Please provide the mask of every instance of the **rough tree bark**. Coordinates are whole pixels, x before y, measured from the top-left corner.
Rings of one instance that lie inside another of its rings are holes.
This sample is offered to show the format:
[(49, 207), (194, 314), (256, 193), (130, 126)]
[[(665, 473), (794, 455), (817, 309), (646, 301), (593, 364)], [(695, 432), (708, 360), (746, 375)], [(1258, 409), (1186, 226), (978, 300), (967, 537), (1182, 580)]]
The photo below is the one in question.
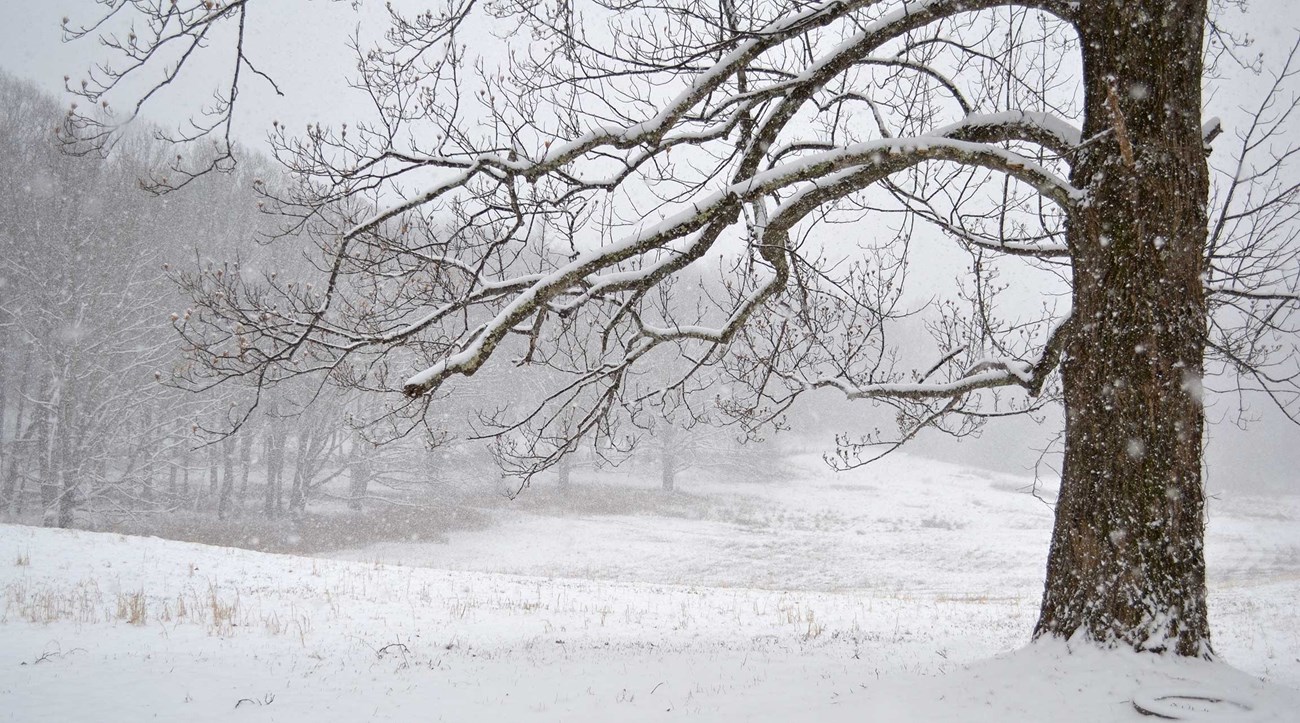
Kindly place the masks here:
[(1201, 475), (1203, 417), (1200, 384), (1205, 348), (1206, 305), (1201, 277), (1207, 228), (1208, 173), (1200, 124), (1204, 0), (1126, 0), (1080, 3), (1078, 24), (1083, 50), (1086, 103), (1084, 138), (1105, 134), (1104, 140), (1082, 151), (1073, 168), (1073, 183), (1089, 191), (1092, 204), (1069, 223), (1068, 235), (1074, 261), (1073, 324), (1062, 365), (1066, 418), (1064, 468), (1037, 635), (1068, 637), (1081, 633), (1097, 641), (1189, 656), (1210, 656), (1203, 549), (1204, 503)]

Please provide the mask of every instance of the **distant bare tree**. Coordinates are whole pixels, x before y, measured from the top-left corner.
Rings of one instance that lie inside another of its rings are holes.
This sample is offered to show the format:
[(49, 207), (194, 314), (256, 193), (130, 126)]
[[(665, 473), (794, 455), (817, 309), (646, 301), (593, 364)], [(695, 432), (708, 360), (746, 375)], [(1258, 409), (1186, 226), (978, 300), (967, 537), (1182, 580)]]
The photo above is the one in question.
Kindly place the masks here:
[(25, 457), (24, 473), (41, 484), (46, 523), (69, 526), (82, 500), (95, 498), (123, 509), (140, 505), (138, 478), (158, 462), (163, 427), (190, 402), (158, 384), (155, 373), (168, 367), (175, 343), (165, 324), (165, 310), (175, 294), (162, 267), (164, 247), (157, 243), (156, 215), (141, 212), (144, 199), (135, 186), (138, 175), (159, 159), (137, 136), (121, 144), (113, 157), (84, 163), (59, 154), (51, 136), (63, 113), (36, 89), (0, 76), (0, 127), (16, 148), (5, 159), (14, 176), (0, 185), (6, 235), (0, 268), (5, 290), (0, 317), (7, 319), (5, 354), (21, 352), (22, 378), (0, 378), (23, 402), (5, 442), (15, 455), (5, 487), (7, 498), (17, 494), (18, 455)]

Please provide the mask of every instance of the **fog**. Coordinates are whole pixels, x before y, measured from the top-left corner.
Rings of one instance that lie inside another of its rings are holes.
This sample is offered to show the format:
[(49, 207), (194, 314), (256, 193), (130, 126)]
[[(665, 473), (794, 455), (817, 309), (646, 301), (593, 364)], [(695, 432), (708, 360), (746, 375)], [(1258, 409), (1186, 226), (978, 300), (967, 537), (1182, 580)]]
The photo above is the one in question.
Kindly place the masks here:
[[(163, 199), (144, 194), (135, 182), (169, 151), (150, 139), (147, 122), (173, 129), (191, 116), (196, 101), (211, 91), (201, 80), (182, 85), (147, 108), (139, 130), (104, 159), (66, 157), (49, 145), (49, 133), (69, 101), (56, 95), (68, 76), (74, 84), (103, 53), (93, 42), (60, 43), (59, 18), (89, 12), (86, 3), (11, 3), (0, 31), (0, 83), (6, 102), (0, 112), (0, 149), (6, 172), (0, 180), (0, 237), (5, 257), (0, 273), (3, 347), (0, 351), (0, 470), (9, 516), (53, 524), (149, 529), (154, 509), (185, 515), (192, 529), (203, 519), (298, 516), (313, 508), (358, 515), (376, 502), (391, 510), (440, 500), (449, 511), (468, 495), (494, 499), (519, 492), (521, 480), (502, 477), (485, 442), (471, 439), (487, 411), (539, 394), (537, 379), (503, 361), (435, 407), (433, 423), (386, 445), (355, 421), (385, 415), (385, 396), (294, 382), (268, 393), (246, 420), (250, 391), (226, 385), (204, 392), (182, 360), (178, 321), (189, 320), (188, 274), (226, 264), (309, 279), (317, 272), (304, 257), (310, 241), (289, 237), (267, 246), (256, 241), (274, 227), (258, 213), (251, 183), (280, 172), (258, 151), (273, 122), (297, 128), (309, 123), (364, 117), (366, 104), (345, 86), (355, 63), (340, 49), (359, 22), (361, 38), (373, 37), (384, 17), (379, 4), (288, 3), (257, 11), (280, 14), (274, 22), (259, 22), (250, 46), (286, 92), (280, 98), (265, 84), (252, 86), (236, 117), (235, 134), (245, 147), (238, 172), (212, 176)], [(649, 487), (667, 486), (676, 472), (780, 480), (781, 458), (796, 451), (835, 451), (835, 439), (891, 422), (891, 410), (818, 392), (789, 410), (787, 431), (748, 441), (736, 427), (674, 423), (625, 427), (610, 447), (592, 443), (544, 474), (548, 484), (577, 470), (641, 470)], [(1300, 431), (1262, 395), (1208, 394), (1208, 489), (1294, 492), (1294, 470), (1300, 469)], [(994, 420), (962, 440), (926, 430), (903, 451), (966, 466), (1051, 479), (1059, 469), (1060, 410), (1050, 407), (1036, 416)], [(967, 259), (935, 239), (927, 265), (913, 268), (908, 302), (918, 304), (950, 287)], [(1208, 113), (1232, 119), (1262, 84), (1248, 73), (1212, 83)], [(1255, 28), (1260, 52), (1277, 54), (1288, 37), (1285, 28), (1272, 24)], [(273, 535), (249, 522), (230, 541), (274, 548)], [(1043, 296), (1061, 289), (1018, 289), (1009, 309), (1033, 309)], [(404, 535), (414, 523), (408, 514), (385, 515)], [(1210, 378), (1205, 386), (1232, 391), (1232, 379)], [(444, 521), (412, 534), (437, 537)]]

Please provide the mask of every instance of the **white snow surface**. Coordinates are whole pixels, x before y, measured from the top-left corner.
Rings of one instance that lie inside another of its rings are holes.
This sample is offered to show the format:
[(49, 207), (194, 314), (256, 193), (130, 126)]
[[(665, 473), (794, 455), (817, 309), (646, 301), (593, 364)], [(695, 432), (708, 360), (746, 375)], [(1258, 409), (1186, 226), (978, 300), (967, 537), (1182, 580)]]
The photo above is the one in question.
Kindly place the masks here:
[[(710, 482), (704, 472), (684, 476), (673, 504), (635, 514), (556, 513), (544, 483), (519, 502), (495, 504), (489, 529), (452, 534), (448, 543), (389, 544), (333, 555), (351, 560), (297, 557), (117, 535), (0, 525), (0, 721), (440, 721), (1053, 721), (1146, 721), (1132, 701), (1187, 720), (1293, 721), (1300, 710), (1300, 594), (1300, 499), (1226, 496), (1211, 500), (1208, 551), (1214, 645), (1222, 662), (1182, 660), (1053, 641), (1027, 645), (1041, 589), (1051, 519), (1048, 505), (1024, 491), (1032, 480), (900, 456), (852, 473), (833, 475), (811, 457), (799, 460), (788, 483)], [(653, 488), (652, 476), (575, 474), (575, 494), (617, 496), (631, 488)]]

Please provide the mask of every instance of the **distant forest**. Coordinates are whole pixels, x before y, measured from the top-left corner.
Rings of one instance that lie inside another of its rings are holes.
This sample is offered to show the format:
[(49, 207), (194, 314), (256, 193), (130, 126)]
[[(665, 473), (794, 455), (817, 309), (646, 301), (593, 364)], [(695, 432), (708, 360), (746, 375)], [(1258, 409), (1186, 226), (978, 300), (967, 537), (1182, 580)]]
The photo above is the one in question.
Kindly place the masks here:
[[(468, 490), (513, 491), (518, 485), (502, 478), (485, 443), (457, 441), (471, 426), (475, 396), (442, 402), (439, 423), (420, 434), (379, 445), (353, 421), (382, 414), (385, 396), (301, 379), (263, 390), (254, 414), (243, 420), (253, 388), (230, 383), (197, 393), (175, 325), (200, 312), (183, 289), (185, 273), (234, 263), (306, 280), (320, 273), (294, 238), (265, 243), (278, 229), (275, 215), (260, 213), (256, 186), (282, 177), (275, 162), (245, 150), (237, 168), (200, 177), (180, 190), (160, 197), (142, 190), (140, 181), (176, 152), (142, 125), (104, 156), (70, 156), (60, 149), (55, 132), (68, 110), (34, 85), (0, 72), (0, 319), (0, 518), (35, 524), (130, 531), (271, 549), (312, 532), (407, 536), (445, 526)], [(775, 451), (741, 447), (733, 429), (662, 419), (656, 429), (626, 431), (628, 442), (640, 440), (637, 469), (665, 490), (675, 489), (679, 473), (692, 467), (756, 479), (780, 474)], [(607, 466), (627, 458), (628, 450), (583, 451), (561, 462), (547, 478), (564, 490), (577, 469)], [(374, 519), (384, 519), (386, 530), (374, 531)], [(225, 434), (241, 419), (237, 434)]]

